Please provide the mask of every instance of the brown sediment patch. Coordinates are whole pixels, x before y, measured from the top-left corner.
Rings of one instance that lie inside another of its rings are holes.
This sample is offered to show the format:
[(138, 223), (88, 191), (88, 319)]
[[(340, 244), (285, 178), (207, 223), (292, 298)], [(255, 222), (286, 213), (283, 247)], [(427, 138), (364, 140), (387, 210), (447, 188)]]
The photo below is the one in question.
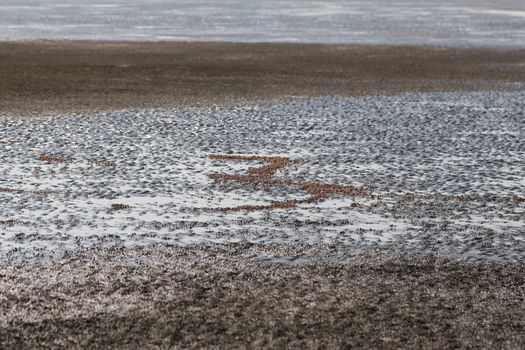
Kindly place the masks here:
[(44, 154), (41, 154), (38, 158), (39, 160), (48, 162), (61, 163), (67, 163), (72, 161), (74, 159), (73, 158), (68, 156), (64, 157), (53, 156)]
[(130, 206), (125, 204), (119, 203), (115, 203), (111, 205), (111, 210), (118, 210), (129, 209), (130, 207)]
[(26, 191), (22, 189), (16, 189), (4, 187), (0, 187), (0, 193), (21, 193)]
[(264, 161), (269, 163), (268, 165), (260, 167), (252, 167), (247, 170), (249, 174), (267, 177), (273, 175), (277, 170), (286, 167), (299, 161), (292, 160), (286, 157), (276, 156), (264, 156), (248, 155), (250, 156), (242, 155), (213, 154), (208, 157), (212, 159), (227, 160), (256, 161)]
[(24, 190), (20, 188), (14, 188), (4, 187), (0, 187), (0, 193), (30, 193), (39, 196), (46, 196), (52, 191), (46, 190), (42, 190), (34, 191)]
[(32, 194), (45, 196), (49, 194), (51, 192), (48, 190), (41, 190), (33, 191), (15, 188), (12, 188), (0, 187), (0, 193), (28, 193)]
[(464, 195), (457, 195), (459, 196), (455, 196), (454, 199), (458, 200), (456, 201), (464, 202), (468, 202), (472, 201), (472, 198), (470, 196)]
[(513, 196), (509, 196), (503, 197), (503, 200), (514, 203), (519, 204), (525, 204), (525, 197), (518, 196), (516, 195), (511, 195)]
[[(270, 164), (259, 167), (252, 167), (247, 170), (248, 175), (239, 175), (214, 172), (207, 175), (218, 181), (232, 181), (247, 184), (266, 186), (285, 186), (308, 192), (309, 196), (301, 199), (274, 201), (266, 205), (243, 205), (231, 207), (212, 208), (217, 211), (252, 211), (272, 209), (283, 209), (292, 208), (300, 204), (311, 204), (324, 200), (337, 194), (346, 196), (376, 199), (378, 197), (365, 188), (346, 185), (328, 184), (313, 182), (298, 182), (286, 178), (282, 179), (272, 177), (278, 170), (298, 162), (285, 157), (275, 156), (240, 155), (213, 154), (208, 157), (214, 159), (248, 161), (264, 161)], [(438, 201), (427, 196), (420, 196), (413, 193), (405, 193), (395, 202), (394, 207), (401, 209), (411, 206), (432, 207), (437, 205)], [(518, 204), (525, 203), (525, 198), (515, 195), (508, 196), (488, 195), (481, 198), (485, 201), (501, 201)], [(477, 200), (468, 195), (442, 196), (446, 200), (453, 200), (463, 203), (473, 202)], [(371, 204), (372, 207), (385, 207), (385, 203), (381, 201)], [(352, 208), (359, 208), (363, 205), (354, 201), (351, 205)]]
[(222, 181), (235, 181), (243, 183), (250, 183), (259, 184), (267, 186), (284, 185), (292, 185), (296, 184), (291, 180), (287, 179), (275, 179), (250, 175), (235, 175), (219, 173), (210, 173), (209, 176), (214, 179)]
[(300, 188), (307, 191), (313, 195), (311, 196), (319, 197), (321, 198), (330, 196), (334, 194), (342, 194), (347, 196), (362, 197), (366, 197), (371, 195), (370, 191), (365, 188), (361, 187), (357, 187), (345, 185), (329, 184), (325, 184), (314, 182), (300, 183), (299, 186)]
[(17, 221), (12, 219), (9, 219), (5, 220), (0, 220), (0, 225), (14, 225)]
[(36, 191), (26, 191), (26, 192), (36, 195), (42, 196), (46, 196), (50, 194), (52, 192), (49, 190), (38, 190)]
[(251, 167), (247, 171), (250, 175), (236, 175), (220, 173), (210, 173), (209, 176), (215, 180), (224, 181), (234, 181), (242, 183), (258, 184), (264, 186), (275, 186), (280, 185), (293, 187), (307, 192), (311, 195), (303, 199), (275, 201), (268, 205), (245, 205), (230, 207), (214, 208), (214, 210), (221, 211), (253, 211), (271, 209), (283, 209), (292, 208), (300, 204), (308, 204), (315, 203), (337, 194), (356, 197), (366, 197), (371, 196), (370, 192), (366, 189), (352, 186), (346, 186), (334, 184), (326, 184), (314, 182), (298, 182), (288, 179), (279, 179), (270, 177), (278, 170), (298, 162), (285, 157), (275, 156), (236, 155), (214, 154), (208, 157), (212, 159), (252, 161), (265, 161), (270, 164), (260, 167)]

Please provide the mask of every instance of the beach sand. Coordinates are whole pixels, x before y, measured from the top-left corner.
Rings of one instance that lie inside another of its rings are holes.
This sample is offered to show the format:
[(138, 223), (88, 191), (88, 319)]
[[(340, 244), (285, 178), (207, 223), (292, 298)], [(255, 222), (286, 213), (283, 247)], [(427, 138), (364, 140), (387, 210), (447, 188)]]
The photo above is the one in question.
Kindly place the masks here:
[[(466, 262), (450, 257), (373, 249), (354, 256), (350, 246), (236, 243), (178, 246), (159, 244), (143, 247), (101, 246), (55, 251), (46, 259), (15, 255), (4, 257), (0, 272), (0, 348), (244, 348), (456, 348), (521, 349), (525, 347), (525, 264), (521, 262)], [(525, 50), (505, 50), (423, 47), (351, 46), (282, 44), (72, 42), (0, 42), (0, 114), (26, 116), (46, 114), (90, 112), (108, 109), (250, 104), (295, 96), (354, 96), (396, 94), (406, 92), (500, 90), (521, 90), (525, 81)]]

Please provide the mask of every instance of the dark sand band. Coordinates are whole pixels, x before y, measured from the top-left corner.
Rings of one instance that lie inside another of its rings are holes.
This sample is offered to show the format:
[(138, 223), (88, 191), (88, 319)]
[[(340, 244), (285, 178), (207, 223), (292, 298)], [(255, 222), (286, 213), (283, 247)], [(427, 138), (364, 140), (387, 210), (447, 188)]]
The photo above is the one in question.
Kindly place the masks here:
[(525, 81), (525, 50), (506, 50), (404, 46), (363, 46), (283, 44), (197, 43), (159, 43), (42, 41), (38, 42), (0, 42), (0, 114), (33, 114), (86, 111), (110, 109), (175, 107), (182, 105), (235, 104), (293, 96), (349, 95), (377, 95), (416, 92), (470, 90), (509, 90), (522, 88)]

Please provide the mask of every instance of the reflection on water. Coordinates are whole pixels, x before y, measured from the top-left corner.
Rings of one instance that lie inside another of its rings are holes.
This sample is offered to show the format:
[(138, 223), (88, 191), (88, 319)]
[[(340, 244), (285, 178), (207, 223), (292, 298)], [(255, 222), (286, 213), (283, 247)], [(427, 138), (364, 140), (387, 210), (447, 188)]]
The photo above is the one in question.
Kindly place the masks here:
[(322, 1), (300, 0), (268, 0), (264, 1), (232, 0), (215, 1), (205, 0), (132, 0), (98, 0), (94, 1), (74, 0), (49, 1), (45, 0), (0, 1), (0, 39), (16, 40), (21, 39), (77, 39), (211, 41), (243, 41), (351, 43), (426, 44), (509, 46), (525, 46), (525, 2), (518, 0), (479, 1), (465, 0), (421, 1), (416, 0), (398, 1), (376, 0), (332, 0)]

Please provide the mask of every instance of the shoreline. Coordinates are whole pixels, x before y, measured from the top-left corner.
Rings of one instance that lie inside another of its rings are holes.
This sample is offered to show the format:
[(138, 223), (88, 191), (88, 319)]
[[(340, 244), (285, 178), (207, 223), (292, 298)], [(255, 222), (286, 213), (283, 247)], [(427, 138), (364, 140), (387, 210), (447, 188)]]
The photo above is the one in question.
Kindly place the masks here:
[(271, 101), (295, 96), (346, 96), (391, 95), (408, 92), (519, 90), (525, 86), (525, 49), (502, 51), (497, 49), (420, 46), (388, 46), (264, 43), (172, 42), (52, 41), (4, 42), (0, 46), (0, 115), (21, 115), (25, 116), (74, 112), (92, 112), (114, 109), (174, 108), (184, 106), (229, 105)]

